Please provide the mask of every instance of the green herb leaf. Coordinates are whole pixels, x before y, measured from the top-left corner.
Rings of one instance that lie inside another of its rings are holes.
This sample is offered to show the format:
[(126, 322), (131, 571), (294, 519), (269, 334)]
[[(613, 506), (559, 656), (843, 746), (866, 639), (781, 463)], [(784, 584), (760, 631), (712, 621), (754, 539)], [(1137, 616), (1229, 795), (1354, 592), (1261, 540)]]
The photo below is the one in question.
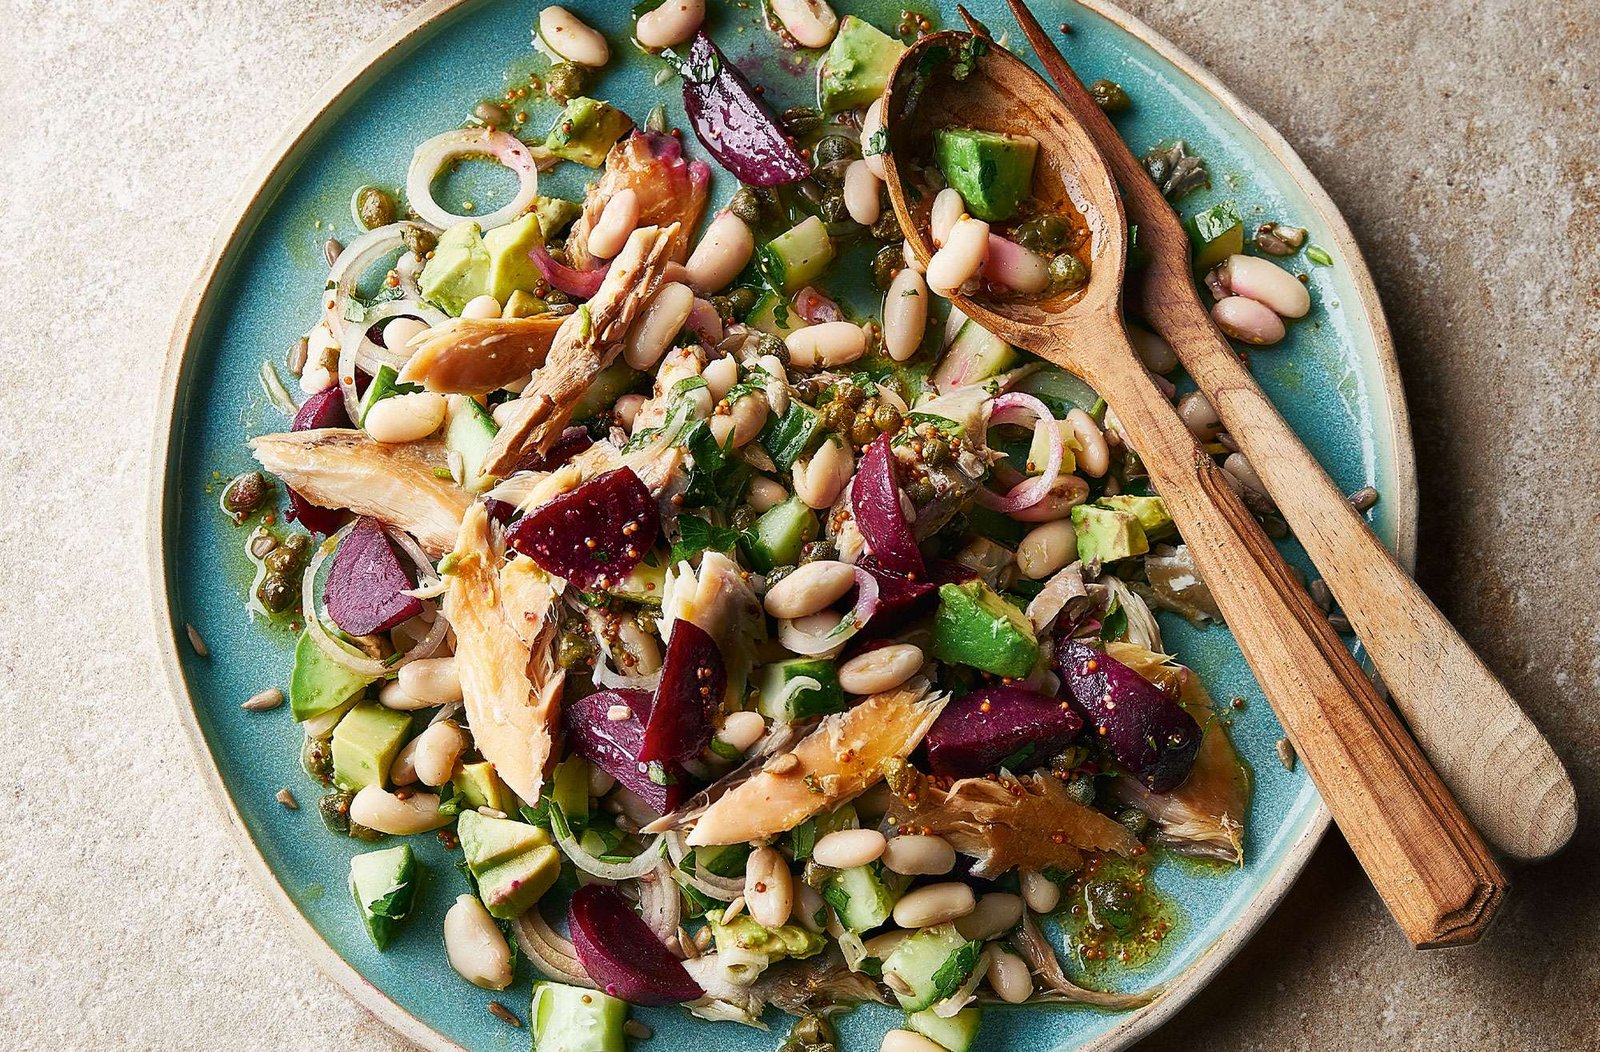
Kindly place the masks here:
[(693, 558), (708, 549), (726, 553), (732, 552), (736, 546), (740, 535), (738, 530), (728, 527), (715, 526), (701, 518), (686, 515), (679, 518), (680, 539), (672, 546), (671, 561), (673, 565)]
[(1306, 250), (1307, 258), (1317, 265), (1326, 266), (1332, 266), (1334, 262), (1333, 258), (1327, 251), (1316, 245), (1311, 245)]

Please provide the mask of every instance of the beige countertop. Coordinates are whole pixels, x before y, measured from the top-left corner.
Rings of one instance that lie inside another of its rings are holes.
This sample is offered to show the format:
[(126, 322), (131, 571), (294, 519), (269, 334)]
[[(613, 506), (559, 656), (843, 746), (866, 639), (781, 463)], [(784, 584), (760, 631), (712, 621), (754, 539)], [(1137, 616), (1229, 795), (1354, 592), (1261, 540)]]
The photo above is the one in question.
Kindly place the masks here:
[[(414, 5), (408, 0), (198, 0), (195, 4), (0, 0), (8, 53), (0, 72), (0, 540), (0, 800), (0, 1048), (387, 1050), (405, 1046), (321, 976), (283, 931), (202, 790), (151, 642), (143, 517), (152, 411), (172, 316), (228, 206), (278, 134), (338, 66)], [(1201, 61), (1288, 136), (1346, 214), (1364, 248), (1391, 317), (1414, 421), (1422, 490), (1420, 579), (1539, 720), (1574, 773), (1585, 812), (1575, 844), (1555, 862), (1513, 870), (1514, 893), (1496, 928), (1474, 949), (1417, 954), (1404, 943), (1337, 836), (1330, 836), (1285, 904), (1211, 988), (1144, 1049), (1600, 1049), (1600, 783), (1600, 590), (1594, 537), (1600, 518), (1600, 6), (1575, 0), (1436, 0), (1270, 5), (1233, 0), (1137, 1), (1127, 6)]]

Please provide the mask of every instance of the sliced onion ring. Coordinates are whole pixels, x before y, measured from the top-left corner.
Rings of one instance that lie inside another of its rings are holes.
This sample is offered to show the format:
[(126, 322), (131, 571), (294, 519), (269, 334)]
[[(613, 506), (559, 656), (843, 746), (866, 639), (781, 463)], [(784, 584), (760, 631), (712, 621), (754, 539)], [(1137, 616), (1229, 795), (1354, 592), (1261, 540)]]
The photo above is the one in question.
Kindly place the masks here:
[(659, 837), (653, 838), (635, 858), (625, 863), (607, 863), (584, 849), (573, 834), (565, 817), (558, 808), (553, 806), (551, 810), (551, 830), (553, 837), (564, 853), (580, 870), (605, 880), (618, 881), (637, 879), (660, 865), (663, 845)]
[(512, 923), (519, 948), (535, 962), (540, 971), (549, 978), (592, 989), (597, 987), (578, 959), (572, 943), (551, 928), (536, 903)]
[[(330, 322), (335, 329), (345, 321), (345, 312), (349, 301), (362, 277), (380, 260), (392, 253), (405, 251), (404, 234), (410, 229), (437, 236), (439, 229), (430, 224), (405, 220), (370, 230), (349, 243), (336, 259), (330, 271), (328, 281), (334, 297), (328, 308)], [(415, 281), (416, 269), (397, 265), (394, 269), (400, 278), (402, 291), (410, 298), (420, 294)]]
[(660, 859), (654, 871), (639, 879), (641, 913), (643, 918), (664, 945), (671, 949), (676, 945), (676, 934), (681, 921), (681, 896), (672, 876), (672, 865), (665, 859)]
[[(307, 630), (313, 639), (330, 658), (357, 674), (375, 679), (390, 677), (401, 667), (415, 660), (433, 655), (444, 641), (449, 626), (446, 617), (437, 614), (427, 635), (397, 660), (386, 662), (366, 657), (334, 638), (327, 630), (317, 602), (316, 586), (321, 567), (360, 520), (356, 518), (319, 546), (309, 562), (302, 579), (302, 608)], [(416, 543), (404, 532), (385, 526), (385, 532), (417, 567), (419, 586), (432, 583), (438, 579), (431, 562)]]
[[(420, 217), (441, 227), (446, 227), (467, 219), (475, 220), (484, 231), (509, 223), (532, 207), (538, 194), (537, 162), (527, 146), (511, 134), (487, 128), (469, 128), (449, 131), (425, 141), (416, 148), (407, 174), (406, 191), (408, 202)], [(433, 181), (453, 160), (473, 156), (490, 156), (518, 175), (519, 193), (505, 206), (483, 217), (459, 215), (447, 211), (433, 199), (431, 187)]]
[(724, 902), (731, 902), (745, 892), (742, 879), (719, 877), (713, 874), (696, 872), (683, 867), (683, 862), (688, 853), (683, 833), (679, 830), (665, 833), (668, 854), (674, 864), (674, 876), (711, 898)]
[(581, 271), (557, 262), (542, 245), (532, 245), (529, 250), (529, 256), (545, 280), (555, 288), (571, 296), (588, 299), (594, 296), (607, 275), (611, 266), (609, 262), (602, 266), (592, 270)]
[(792, 652), (805, 656), (817, 656), (835, 652), (866, 625), (877, 610), (879, 599), (879, 582), (873, 575), (861, 567), (854, 567), (854, 572), (857, 588), (857, 597), (853, 607), (835, 627), (823, 634), (809, 633), (799, 628), (792, 619), (779, 619), (779, 641)]
[(1031, 395), (1018, 392), (1009, 392), (995, 397), (992, 402), (989, 424), (1024, 423), (1031, 416), (1034, 422), (1034, 431), (1044, 428), (1054, 435), (1054, 441), (1049, 442), (1049, 454), (1042, 473), (1016, 484), (1005, 495), (997, 494), (983, 485), (976, 492), (976, 499), (984, 507), (1007, 514), (1033, 506), (1049, 494), (1060, 472), (1062, 461), (1060, 426), (1045, 404)]
[(340, 353), (338, 358), (336, 378), (343, 394), (347, 412), (351, 421), (359, 423), (359, 394), (354, 383), (357, 368), (375, 376), (378, 366), (387, 364), (398, 371), (409, 361), (410, 354), (394, 348), (379, 347), (366, 339), (366, 333), (373, 325), (397, 316), (413, 316), (432, 326), (443, 324), (449, 317), (443, 312), (412, 299), (385, 301), (376, 305), (359, 320), (346, 320), (340, 332)]

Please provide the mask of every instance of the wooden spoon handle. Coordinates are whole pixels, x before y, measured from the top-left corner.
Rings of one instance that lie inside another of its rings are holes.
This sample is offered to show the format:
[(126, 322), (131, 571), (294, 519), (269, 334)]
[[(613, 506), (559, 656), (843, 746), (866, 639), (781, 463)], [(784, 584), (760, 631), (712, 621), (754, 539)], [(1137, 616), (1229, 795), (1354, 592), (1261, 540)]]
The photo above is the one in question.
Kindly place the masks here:
[(1088, 337), (1102, 366), (1085, 378), (1115, 410), (1123, 436), (1141, 453), (1153, 485), (1162, 496), (1253, 671), (1349, 843), (1405, 934), (1418, 948), (1472, 943), (1482, 934), (1509, 885), (1488, 850), (1390, 707), (1384, 702), (1207, 453), (1199, 447), (1170, 404), (1144, 372), (1119, 325), (1109, 321)]

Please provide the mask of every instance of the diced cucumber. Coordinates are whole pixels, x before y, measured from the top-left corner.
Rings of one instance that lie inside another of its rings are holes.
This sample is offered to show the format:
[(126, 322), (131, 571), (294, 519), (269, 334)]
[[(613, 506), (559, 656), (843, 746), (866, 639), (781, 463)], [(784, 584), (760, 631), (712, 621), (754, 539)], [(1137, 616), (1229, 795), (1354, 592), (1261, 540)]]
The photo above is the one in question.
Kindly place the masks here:
[(790, 471), (796, 461), (809, 452), (817, 444), (823, 433), (821, 413), (796, 398), (791, 398), (784, 414), (770, 418), (757, 438), (780, 470)]
[(601, 992), (542, 980), (534, 985), (529, 1014), (533, 1052), (626, 1052), (623, 1028), (628, 1016), (628, 1003)]
[(799, 497), (792, 497), (765, 512), (742, 537), (742, 544), (753, 568), (764, 573), (777, 566), (797, 564), (803, 546), (816, 538), (819, 528), (815, 513)]
[(378, 371), (369, 384), (358, 405), (358, 426), (363, 426), (370, 409), (379, 401), (396, 395), (421, 392), (423, 388), (415, 384), (398, 382), (398, 372), (391, 366), (385, 364), (380, 366)]
[(884, 975), (894, 974), (910, 993), (895, 993), (906, 1012), (919, 1012), (955, 993), (975, 968), (982, 949), (982, 943), (963, 939), (952, 923), (923, 929), (899, 944), (884, 962)]
[(662, 601), (668, 557), (666, 553), (658, 549), (646, 554), (628, 575), (607, 590), (611, 595), (634, 602), (659, 607)]
[(974, 503), (966, 512), (970, 531), (976, 536), (986, 538), (1014, 549), (1027, 533), (1027, 527), (1009, 516)]
[(980, 326), (976, 321), (969, 319), (964, 323), (932, 374), (932, 381), (941, 394), (947, 394), (958, 387), (980, 383), (1012, 367), (1018, 360), (1018, 352), (1002, 339)]
[(354, 706), (337, 725), (332, 738), (333, 772), (336, 784), (346, 791), (357, 791), (369, 785), (385, 786), (393, 760), (409, 736), (412, 720), (408, 713), (394, 711), (371, 701)]
[(1206, 271), (1227, 259), (1230, 255), (1242, 253), (1244, 242), (1244, 224), (1231, 202), (1223, 202), (1190, 217), (1186, 222), (1194, 253), (1193, 264), (1197, 270)]
[(633, 369), (622, 360), (618, 360), (598, 373), (580, 397), (573, 410), (572, 419), (578, 421), (590, 419), (610, 410), (619, 398), (644, 384), (647, 375)]
[(818, 280), (831, 264), (835, 256), (835, 250), (822, 219), (811, 216), (760, 248), (759, 255), (760, 268), (771, 289), (790, 295)]
[(1079, 408), (1089, 413), (1099, 400), (1098, 394), (1086, 383), (1073, 374), (1053, 366), (1046, 366), (1022, 378), (1015, 386), (1015, 390), (1035, 396), (1045, 403), (1058, 419), (1063, 419), (1072, 408)]
[(762, 293), (746, 319), (747, 326), (780, 338), (786, 337), (788, 333), (804, 327), (808, 324), (785, 295), (767, 289)]
[(470, 492), (477, 493), (487, 488), (492, 478), (483, 474), (484, 459), (499, 429), (490, 412), (475, 399), (464, 395), (452, 395), (448, 397), (445, 431), (446, 447), (460, 454), (462, 465), (462, 485)]
[[(835, 664), (831, 659), (802, 657), (774, 662), (763, 667), (758, 684), (758, 710), (769, 719), (781, 722), (792, 722), (809, 717), (842, 711), (845, 707), (845, 700), (838, 678)], [(807, 681), (807, 685), (797, 685), (797, 681)]]
[(842, 925), (853, 932), (860, 933), (881, 926), (890, 918), (896, 899), (874, 864), (837, 871), (824, 883), (823, 897), (833, 908)]
[(349, 886), (368, 933), (379, 950), (385, 950), (392, 940), (400, 924), (409, 914), (415, 899), (418, 869), (409, 844), (393, 848), (362, 853), (351, 858)]
[(906, 1021), (908, 1028), (934, 1041), (950, 1052), (969, 1052), (973, 1046), (981, 1023), (982, 1011), (979, 1005), (973, 1004), (949, 1018), (940, 1017), (931, 1008), (918, 1012), (907, 1014)]
[(337, 709), (359, 694), (372, 680), (335, 661), (310, 634), (309, 630), (302, 633), (296, 645), (290, 683), (289, 698), (293, 719), (297, 722), (304, 722)]
[(726, 878), (738, 877), (744, 875), (746, 862), (750, 853), (749, 844), (734, 844), (718, 846), (705, 846), (694, 849), (694, 857), (697, 868), (713, 875)]

